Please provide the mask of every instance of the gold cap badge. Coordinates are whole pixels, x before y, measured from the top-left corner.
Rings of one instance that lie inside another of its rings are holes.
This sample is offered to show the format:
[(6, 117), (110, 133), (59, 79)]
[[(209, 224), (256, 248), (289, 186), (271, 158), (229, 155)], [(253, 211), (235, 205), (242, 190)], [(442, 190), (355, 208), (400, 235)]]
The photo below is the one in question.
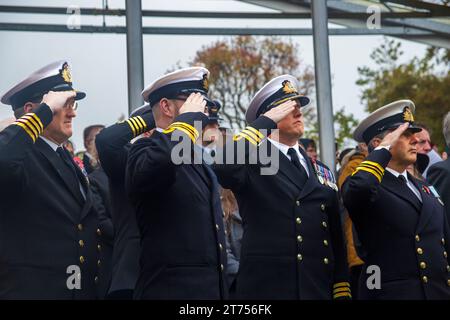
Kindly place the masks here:
[(414, 117), (409, 107), (405, 107), (403, 111), (403, 117), (405, 122), (414, 122)]
[(60, 73), (65, 82), (70, 83), (72, 83), (72, 79), (68, 63), (64, 63), (61, 70), (60, 69)]
[(291, 81), (286, 80), (282, 82), (282, 89), (284, 93), (288, 94), (293, 93), (297, 93), (297, 91), (294, 86), (289, 82)]
[(203, 76), (202, 85), (206, 92), (207, 91), (209, 90), (208, 75), (206, 73)]

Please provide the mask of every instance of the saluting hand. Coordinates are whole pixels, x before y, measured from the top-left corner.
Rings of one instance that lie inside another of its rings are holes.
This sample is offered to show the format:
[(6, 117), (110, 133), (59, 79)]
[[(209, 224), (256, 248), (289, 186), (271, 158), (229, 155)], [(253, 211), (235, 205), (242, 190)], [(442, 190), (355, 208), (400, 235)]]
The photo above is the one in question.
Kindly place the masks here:
[(69, 99), (77, 97), (76, 96), (76, 92), (74, 91), (59, 91), (57, 92), (53, 91), (49, 91), (48, 93), (43, 96), (42, 104), (43, 103), (44, 103), (48, 105), (53, 112), (54, 113), (63, 108), (66, 104)]
[(294, 100), (289, 100), (276, 107), (275, 107), (264, 113), (264, 115), (272, 120), (276, 123), (280, 122), (283, 119), (294, 110), (297, 104), (298, 103)]
[(179, 111), (180, 114), (188, 112), (201, 112), (207, 114), (205, 113), (206, 101), (203, 96), (203, 95), (199, 93), (191, 93), (184, 103), (181, 107)]
[(406, 122), (393, 131), (387, 134), (383, 139), (380, 144), (380, 146), (389, 146), (393, 147), (396, 143), (402, 134), (408, 129), (410, 123)]

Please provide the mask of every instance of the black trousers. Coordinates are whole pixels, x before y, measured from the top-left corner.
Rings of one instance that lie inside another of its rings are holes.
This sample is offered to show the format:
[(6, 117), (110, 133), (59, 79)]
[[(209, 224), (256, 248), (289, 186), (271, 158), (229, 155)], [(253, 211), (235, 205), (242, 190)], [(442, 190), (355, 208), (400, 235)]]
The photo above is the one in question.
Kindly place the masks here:
[(350, 268), (350, 284), (352, 295), (352, 299), (354, 300), (358, 300), (359, 292), (359, 288), (360, 276), (364, 265), (358, 265)]

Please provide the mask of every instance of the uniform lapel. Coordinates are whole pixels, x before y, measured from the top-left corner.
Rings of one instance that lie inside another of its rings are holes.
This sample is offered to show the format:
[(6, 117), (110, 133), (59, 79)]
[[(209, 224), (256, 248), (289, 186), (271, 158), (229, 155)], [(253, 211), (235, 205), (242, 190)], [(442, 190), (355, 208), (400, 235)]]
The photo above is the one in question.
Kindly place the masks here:
[(306, 161), (306, 162), (308, 166), (309, 176), (301, 193), (300, 198), (303, 198), (310, 194), (319, 184), (317, 179), (315, 175), (315, 171), (313, 167), (310, 159), (302, 148), (300, 148), (300, 151)]
[[(202, 159), (202, 164), (192, 164), (192, 166), (197, 173), (205, 183), (208, 187), (211, 187), (211, 180), (207, 175), (204, 168), (205, 168), (205, 165)], [(193, 147), (193, 155), (196, 154), (196, 157), (202, 157), (203, 150), (199, 147), (199, 146), (195, 145)]]
[(211, 200), (213, 208), (217, 208), (217, 207), (221, 208), (220, 199), (218, 195), (219, 195), (219, 186), (216, 175), (215, 174), (211, 168), (206, 164), (203, 165), (205, 172), (208, 178), (211, 182), (211, 189), (210, 187), (211, 193)]
[(73, 187), (67, 178), (62, 174), (61, 167), (63, 165), (62, 161), (58, 155), (46, 142), (41, 139), (37, 139), (36, 144), (35, 144), (37, 148), (47, 159), (54, 168), (58, 175), (61, 179), (69, 191), (78, 202), (82, 205), (84, 204), (80, 198), (75, 191), (74, 186)]
[(419, 199), (415, 195), (406, 185), (402, 185), (402, 182), (397, 179), (393, 174), (386, 170), (382, 182), (382, 186), (389, 190), (389, 191), (412, 205), (416, 209), (417, 213), (421, 213), (422, 206)]
[(74, 166), (77, 175), (79, 180), (80, 180), (83, 190), (84, 190), (85, 198), (84, 204), (81, 213), (81, 219), (82, 219), (89, 213), (92, 206), (92, 191), (91, 191), (88, 178), (79, 167), (71, 157), (71, 161)]
[(82, 208), (81, 215), (81, 219), (83, 219), (89, 213), (92, 206), (92, 191), (89, 189), (91, 188), (87, 188), (85, 193), (86, 197), (86, 200)]
[(74, 167), (78, 178), (80, 182), (85, 193), (86, 195), (88, 188), (89, 190), (89, 180), (87, 176), (83, 172), (78, 165), (73, 159), (74, 158), (70, 158), (71, 162)]
[(416, 234), (421, 232), (427, 224), (432, 216), (434, 209), (434, 201), (433, 196), (428, 193), (424, 192), (423, 187), (423, 183), (410, 176), (409, 177), (409, 178), (419, 191), (421, 195), (422, 199), (422, 205), (421, 212), (418, 223), (416, 229)]
[(300, 183), (301, 178), (302, 178), (299, 171), (291, 161), (276, 147), (269, 142), (271, 141), (266, 140), (262, 143), (267, 143), (268, 145), (266, 151), (271, 154), (272, 148), (278, 152), (279, 164), (279, 171), (291, 181), (298, 189), (302, 189), (303, 187)]

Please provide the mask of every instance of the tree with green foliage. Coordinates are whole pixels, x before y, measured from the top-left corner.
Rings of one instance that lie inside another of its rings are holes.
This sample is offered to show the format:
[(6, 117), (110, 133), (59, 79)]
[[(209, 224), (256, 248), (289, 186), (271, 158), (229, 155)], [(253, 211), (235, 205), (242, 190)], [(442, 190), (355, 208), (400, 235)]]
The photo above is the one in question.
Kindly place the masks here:
[[(345, 107), (341, 107), (341, 108), (334, 112), (334, 120), (335, 140), (337, 144), (337, 149), (341, 150), (344, 146), (349, 145), (352, 140), (353, 132), (358, 124), (359, 122), (354, 118), (353, 114), (347, 114), (345, 111)], [(311, 123), (310, 127), (305, 133), (305, 138), (312, 139), (318, 143), (319, 143), (319, 125), (315, 113), (310, 113), (314, 115), (314, 119)]]
[(385, 39), (384, 43), (372, 52), (371, 57), (378, 67), (373, 69), (366, 66), (358, 68), (360, 77), (356, 83), (362, 87), (362, 103), (366, 105), (366, 110), (371, 112), (393, 101), (403, 99), (410, 99), (415, 103), (416, 109), (415, 120), (424, 124), (431, 129), (432, 140), (442, 150), (445, 144), (442, 132), (442, 120), (445, 114), (450, 111), (450, 50), (434, 48), (429, 48), (423, 58), (416, 57), (405, 63), (399, 63), (399, 59), (403, 53), (401, 49), (401, 42)]

